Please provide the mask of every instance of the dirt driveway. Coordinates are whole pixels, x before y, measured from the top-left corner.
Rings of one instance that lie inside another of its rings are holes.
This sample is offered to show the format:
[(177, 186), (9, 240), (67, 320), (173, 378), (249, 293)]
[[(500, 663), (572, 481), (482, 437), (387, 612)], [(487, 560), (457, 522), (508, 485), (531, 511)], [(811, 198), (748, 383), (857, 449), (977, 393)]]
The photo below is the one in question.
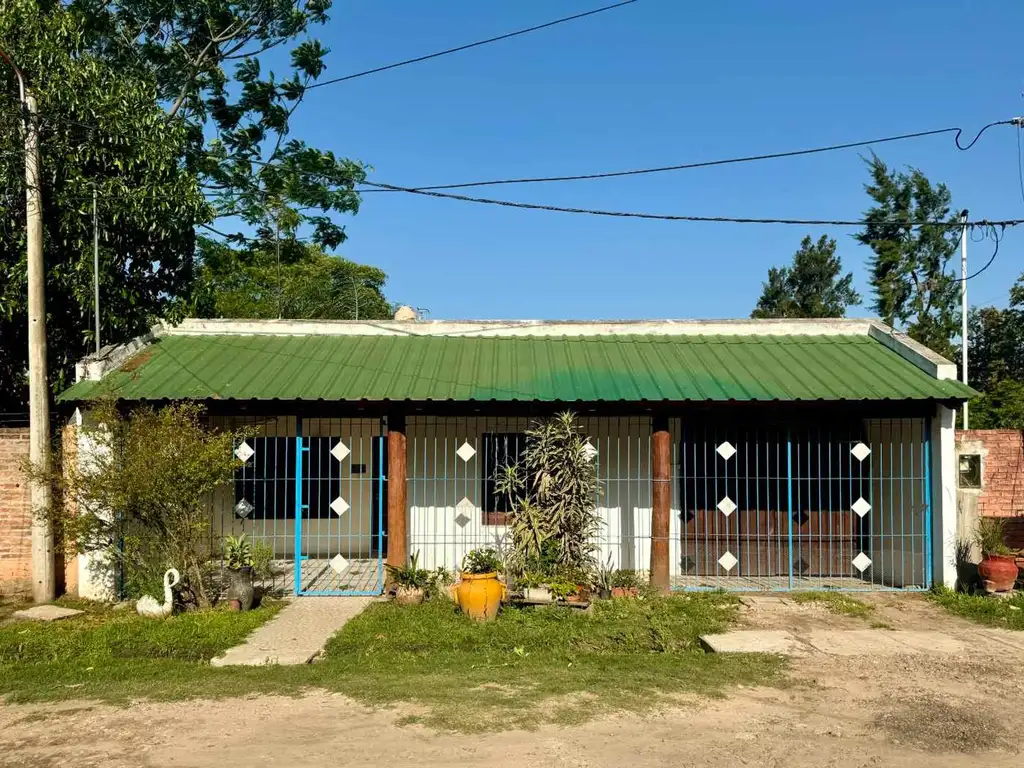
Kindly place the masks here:
[[(725, 699), (684, 701), (657, 716), (616, 715), (578, 727), (506, 732), (491, 736), (446, 734), (398, 724), (402, 710), (370, 711), (337, 695), (313, 694), (297, 699), (275, 697), (169, 704), (138, 704), (124, 710), (84, 703), (53, 706), (0, 707), (0, 766), (187, 766), (191, 767), (284, 766), (505, 766), (644, 768), (650, 766), (876, 766), (929, 764), (947, 766), (1019, 766), (1017, 721), (1024, 708), (1024, 653), (978, 641), (977, 626), (949, 615), (917, 596), (880, 595), (869, 599), (877, 606), (869, 622), (883, 622), (895, 629), (938, 629), (965, 642), (970, 651), (962, 655), (917, 655), (880, 658), (809, 656), (792, 661), (793, 686), (783, 690), (739, 689)], [(750, 626), (804, 631), (817, 628), (865, 629), (867, 619), (832, 616), (817, 605), (745, 611), (744, 622)], [(995, 696), (1001, 701), (1001, 712), (981, 708)]]

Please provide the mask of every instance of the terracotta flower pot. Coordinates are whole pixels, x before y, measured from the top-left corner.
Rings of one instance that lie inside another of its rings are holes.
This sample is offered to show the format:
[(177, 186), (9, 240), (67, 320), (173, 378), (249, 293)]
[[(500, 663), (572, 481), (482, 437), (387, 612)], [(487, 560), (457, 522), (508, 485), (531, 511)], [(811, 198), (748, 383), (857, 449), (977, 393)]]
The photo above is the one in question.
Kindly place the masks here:
[(1018, 571), (1014, 555), (1001, 555), (985, 554), (978, 567), (978, 571), (987, 592), (1003, 592), (1012, 591), (1016, 580)]
[(238, 601), (242, 611), (247, 611), (251, 609), (254, 601), (254, 590), (252, 568), (247, 566), (241, 569), (228, 569), (229, 585), (229, 598)]
[(637, 597), (639, 594), (639, 589), (636, 587), (613, 587), (611, 590), (611, 598), (618, 598)]
[(414, 605), (423, 604), (425, 597), (425, 591), (421, 588), (417, 587), (399, 586), (395, 592), (395, 602), (400, 605)]
[(461, 610), (475, 620), (482, 621), (493, 620), (497, 615), (504, 592), (504, 585), (497, 579), (497, 573), (474, 574), (463, 572), (457, 591), (457, 601)]

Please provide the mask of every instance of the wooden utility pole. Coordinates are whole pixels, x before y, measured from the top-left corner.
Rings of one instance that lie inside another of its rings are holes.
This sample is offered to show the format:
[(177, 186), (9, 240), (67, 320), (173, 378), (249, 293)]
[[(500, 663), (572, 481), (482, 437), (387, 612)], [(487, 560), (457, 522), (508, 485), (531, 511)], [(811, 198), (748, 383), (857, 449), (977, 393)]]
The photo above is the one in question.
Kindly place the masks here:
[(12, 67), (18, 80), (20, 99), (24, 109), (25, 137), (26, 225), (28, 298), (28, 346), (30, 439), (29, 456), (34, 475), (30, 480), (30, 498), (32, 509), (31, 541), (33, 596), (35, 602), (49, 602), (54, 599), (56, 586), (53, 535), (50, 519), (51, 489), (48, 479), (51, 467), (51, 455), (45, 311), (45, 274), (43, 254), (43, 229), (40, 166), (38, 107), (34, 95), (26, 88), (23, 73), (5, 52), (0, 49), (0, 57)]
[(387, 497), (388, 501), (387, 564), (396, 567), (404, 566), (408, 561), (407, 540), (407, 449), (406, 422), (404, 414), (394, 413), (388, 415), (387, 431), (388, 453)]

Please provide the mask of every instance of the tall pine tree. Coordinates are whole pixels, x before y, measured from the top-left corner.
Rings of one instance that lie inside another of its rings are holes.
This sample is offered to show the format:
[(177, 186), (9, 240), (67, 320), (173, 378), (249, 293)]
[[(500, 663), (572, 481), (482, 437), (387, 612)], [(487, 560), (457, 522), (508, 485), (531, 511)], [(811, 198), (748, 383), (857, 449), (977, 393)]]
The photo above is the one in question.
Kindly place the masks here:
[(770, 268), (758, 304), (751, 314), (752, 318), (817, 318), (844, 317), (848, 306), (860, 304), (861, 298), (852, 286), (852, 272), (841, 276), (842, 264), (836, 253), (837, 244), (835, 240), (823, 235), (815, 243), (810, 236), (805, 236), (789, 267)]
[[(865, 189), (875, 204), (865, 213), (866, 227), (855, 237), (874, 251), (869, 263), (874, 296), (873, 309), (890, 325), (905, 330), (911, 337), (948, 358), (955, 356), (955, 348), (950, 339), (957, 333), (959, 318), (959, 282), (948, 269), (950, 259), (957, 249), (960, 229), (958, 217), (951, 214), (951, 194), (944, 184), (933, 185), (920, 170), (911, 168), (906, 172), (891, 171), (879, 157), (873, 155), (867, 161), (872, 177)], [(914, 226), (915, 222), (930, 222), (933, 226)]]

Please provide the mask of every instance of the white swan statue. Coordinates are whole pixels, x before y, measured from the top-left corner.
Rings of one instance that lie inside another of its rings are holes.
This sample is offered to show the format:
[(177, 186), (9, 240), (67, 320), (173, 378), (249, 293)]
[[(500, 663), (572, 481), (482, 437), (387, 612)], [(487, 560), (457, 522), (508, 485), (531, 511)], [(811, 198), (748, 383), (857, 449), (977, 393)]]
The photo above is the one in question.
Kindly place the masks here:
[(156, 618), (164, 618), (171, 614), (173, 607), (173, 599), (172, 588), (180, 582), (180, 574), (176, 569), (172, 568), (165, 572), (163, 581), (164, 589), (164, 604), (159, 604), (156, 599), (148, 595), (141, 597), (136, 604), (136, 610), (139, 615)]

